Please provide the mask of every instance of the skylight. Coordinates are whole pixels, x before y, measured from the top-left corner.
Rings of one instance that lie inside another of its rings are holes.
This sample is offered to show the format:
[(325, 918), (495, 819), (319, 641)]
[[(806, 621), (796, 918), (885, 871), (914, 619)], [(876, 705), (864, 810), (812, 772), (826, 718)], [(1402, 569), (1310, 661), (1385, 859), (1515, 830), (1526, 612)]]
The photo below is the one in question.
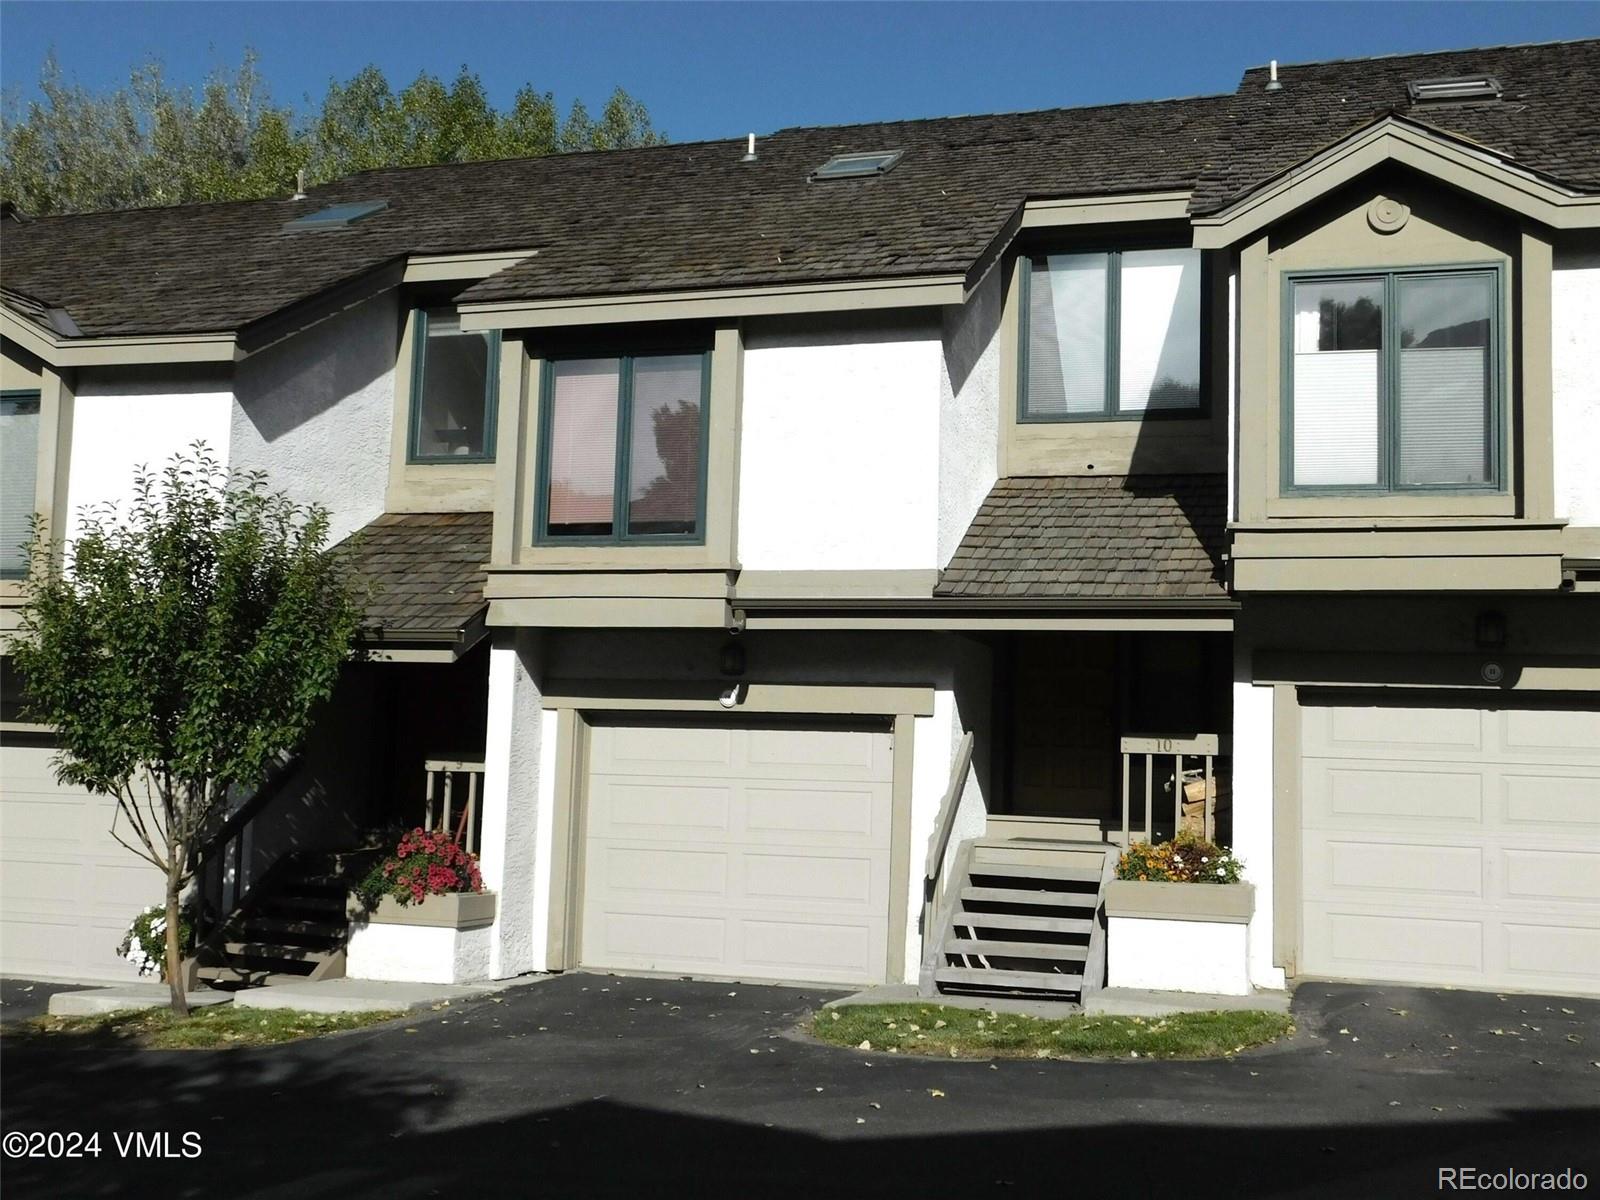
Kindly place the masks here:
[(903, 150), (837, 155), (812, 172), (808, 178), (814, 181), (880, 175), (890, 170), (903, 155)]
[(330, 230), (347, 228), (356, 222), (388, 207), (387, 200), (371, 200), (336, 204), (284, 223), (284, 230), (290, 232), (305, 232)]
[(1407, 88), (1412, 102), (1473, 100), (1478, 99), (1497, 99), (1501, 94), (1501, 85), (1494, 77), (1486, 75), (1467, 76), (1409, 81)]

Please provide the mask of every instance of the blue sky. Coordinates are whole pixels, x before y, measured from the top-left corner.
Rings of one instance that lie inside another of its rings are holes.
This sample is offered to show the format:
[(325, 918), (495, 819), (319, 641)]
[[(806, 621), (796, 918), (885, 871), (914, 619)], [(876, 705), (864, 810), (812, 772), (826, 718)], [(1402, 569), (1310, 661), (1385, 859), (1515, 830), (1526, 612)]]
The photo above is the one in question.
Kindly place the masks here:
[(370, 61), (378, 63), (398, 85), (424, 70), (450, 78), (464, 63), (481, 75), (494, 102), (504, 103), (525, 81), (554, 92), (563, 106), (578, 96), (594, 107), (619, 83), (647, 104), (658, 126), (680, 141), (788, 126), (1088, 104), (1232, 90), (1243, 68), (1273, 58), (1288, 62), (1600, 35), (1600, 3), (1240, 3), (1236, 4), (782, 3), (535, 4), (455, 2), (81, 3), (4, 0), (0, 4), (0, 83), (26, 98), (34, 92), (40, 63), (53, 45), (68, 75), (95, 89), (116, 86), (137, 60), (155, 55), (176, 81), (197, 81), (218, 64), (237, 64), (246, 45), (256, 48), (275, 99), (299, 108)]

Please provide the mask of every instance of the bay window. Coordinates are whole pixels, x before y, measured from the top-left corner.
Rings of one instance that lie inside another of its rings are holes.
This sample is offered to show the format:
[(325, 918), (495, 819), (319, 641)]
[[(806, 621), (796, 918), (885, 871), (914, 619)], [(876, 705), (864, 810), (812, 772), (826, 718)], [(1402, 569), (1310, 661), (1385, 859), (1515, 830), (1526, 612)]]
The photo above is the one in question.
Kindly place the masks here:
[(1025, 422), (1138, 419), (1152, 413), (1196, 413), (1202, 408), (1202, 260), (1199, 250), (1176, 248), (1040, 255), (1025, 259), (1022, 265), (1021, 382), (1020, 419)]
[(709, 354), (695, 353), (552, 359), (546, 364), (542, 395), (535, 539), (545, 543), (600, 542), (703, 542)]
[(1287, 283), (1283, 484), (1285, 489), (1394, 492), (1424, 490), (1494, 490), (1500, 486), (1499, 449), (1502, 408), (1499, 378), (1499, 269), (1489, 267), (1460, 270), (1418, 270), (1289, 276)]

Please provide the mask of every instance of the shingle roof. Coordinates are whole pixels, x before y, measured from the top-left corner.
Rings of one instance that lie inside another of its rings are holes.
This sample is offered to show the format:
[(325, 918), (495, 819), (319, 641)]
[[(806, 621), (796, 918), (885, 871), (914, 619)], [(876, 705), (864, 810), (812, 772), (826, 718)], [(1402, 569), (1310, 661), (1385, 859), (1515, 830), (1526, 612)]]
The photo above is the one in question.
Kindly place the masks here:
[(484, 567), (490, 556), (492, 512), (383, 514), (343, 543), (359, 580), (372, 588), (366, 614), (368, 624), (386, 640), (435, 639), (460, 633), (483, 609)]
[[(758, 162), (744, 164), (742, 139), (361, 173), (313, 190), (309, 199), (208, 204), (2, 222), (5, 284), (47, 307), (64, 309), (86, 336), (235, 331), (405, 255), (528, 249), (536, 254), (466, 291), (468, 299), (523, 299), (969, 272), (1026, 198), (1194, 188), (1194, 211), (1211, 211), (1392, 109), (1487, 146), (1529, 168), (1586, 191), (1600, 188), (1600, 40), (1283, 67), (1283, 90), (1266, 93), (1264, 68), (1248, 71), (1235, 94), (1024, 113), (783, 130), (758, 139)], [(1500, 77), (1504, 101), (1408, 108), (1406, 80), (1483, 70)], [(871, 178), (809, 184), (807, 174), (837, 152), (904, 149), (893, 171)], [(332, 202), (387, 199), (389, 208), (337, 232), (284, 233), (284, 222)]]
[(987, 496), (935, 589), (935, 596), (960, 599), (1102, 600), (1110, 602), (1222, 600), (1228, 597), (1221, 558), (1226, 544), (1226, 476), (1210, 474), (1073, 477), (1016, 477), (999, 479)]
[[(1192, 211), (1210, 213), (1390, 112), (1488, 148), (1524, 167), (1581, 191), (1600, 190), (1600, 39), (1280, 66), (1281, 90), (1267, 92), (1268, 68), (1247, 70), (1227, 112), (1191, 199)], [(1411, 104), (1406, 87), (1411, 80), (1481, 74), (1493, 75), (1504, 88), (1499, 101)]]

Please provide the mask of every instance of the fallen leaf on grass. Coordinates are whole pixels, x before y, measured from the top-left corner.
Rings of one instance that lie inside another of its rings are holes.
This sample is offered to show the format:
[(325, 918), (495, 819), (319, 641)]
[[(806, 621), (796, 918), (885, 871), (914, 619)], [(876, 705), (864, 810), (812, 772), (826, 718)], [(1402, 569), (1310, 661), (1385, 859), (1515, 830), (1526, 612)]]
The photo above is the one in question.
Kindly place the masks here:
[(935, 1088), (933, 1089), (929, 1089), (929, 1094), (931, 1098), (945, 1098), (945, 1091)]

